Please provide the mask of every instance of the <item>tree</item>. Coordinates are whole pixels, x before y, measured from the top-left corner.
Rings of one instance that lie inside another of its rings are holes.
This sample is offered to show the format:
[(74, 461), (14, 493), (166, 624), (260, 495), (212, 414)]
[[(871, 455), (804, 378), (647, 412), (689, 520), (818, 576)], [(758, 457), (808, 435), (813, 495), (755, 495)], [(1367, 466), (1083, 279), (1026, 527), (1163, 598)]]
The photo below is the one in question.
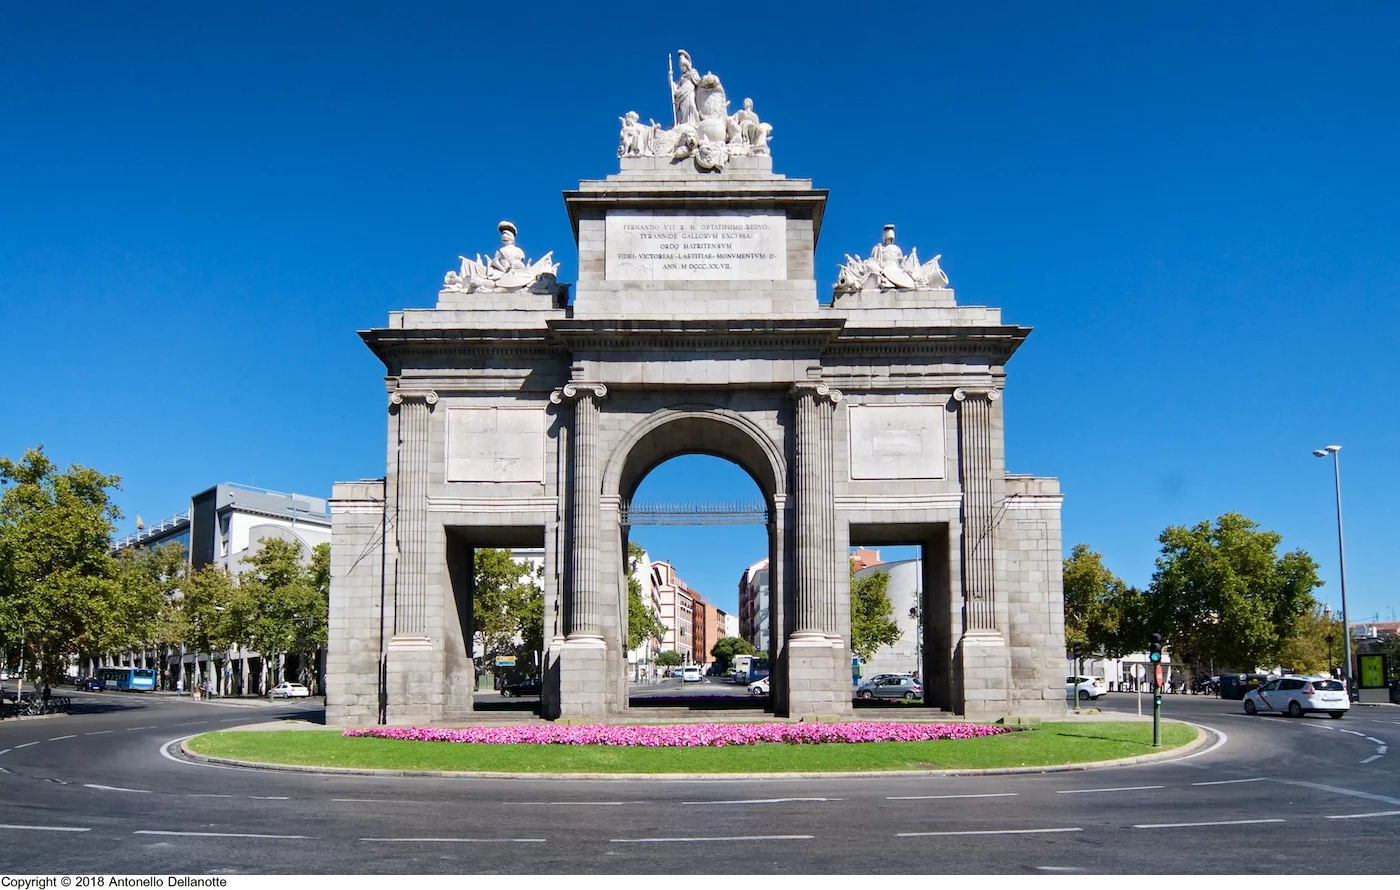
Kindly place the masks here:
[(681, 665), (683, 662), (682, 656), (677, 652), (673, 650), (666, 650), (659, 653), (655, 660), (655, 664), (662, 667), (672, 667)]
[(1066, 647), (1086, 652), (1101, 653), (1110, 657), (1120, 657), (1128, 652), (1139, 650), (1146, 645), (1151, 632), (1144, 628), (1142, 593), (1111, 573), (1103, 563), (1101, 554), (1091, 551), (1088, 545), (1081, 543), (1074, 546), (1070, 558), (1063, 560), (1063, 573)]
[[(131, 627), (110, 546), (115, 522), (121, 515), (110, 496), (119, 487), (119, 478), (76, 464), (61, 472), (39, 448), (27, 450), (19, 462), (0, 457), (0, 595), (0, 639), (6, 652), (25, 650), (28, 670), (47, 682), (56, 682), (65, 672), (68, 658), (81, 652), (122, 647), (133, 643), (137, 629)], [(150, 615), (143, 609), (138, 618), (146, 621)]]
[(1279, 659), (1279, 664), (1303, 673), (1322, 674), (1342, 664), (1344, 658), (1342, 654), (1343, 639), (1342, 622), (1326, 613), (1321, 604), (1315, 603), (1300, 617), (1292, 635), (1284, 640)]
[(242, 559), (246, 569), (239, 574), (237, 588), (226, 610), (228, 638), (261, 653), (265, 670), (273, 669), (270, 679), (276, 681), (275, 667), (280, 657), (290, 653), (298, 654), (306, 674), (307, 656), (326, 643), (327, 601), (317, 586), (311, 569), (303, 560), (302, 544), (277, 538), (264, 538), (257, 552)]
[(856, 574), (856, 565), (852, 561), (850, 588), (851, 626), (851, 651), (863, 660), (868, 660), (880, 647), (892, 645), (901, 637), (902, 632), (892, 617), (893, 608), (887, 592), (889, 573), (877, 571), (858, 578)]
[(710, 653), (718, 662), (720, 671), (727, 671), (735, 656), (757, 654), (758, 650), (747, 641), (738, 637), (730, 637), (726, 636), (719, 639), (712, 648)]
[[(515, 638), (519, 636), (542, 645), (543, 623), (543, 603), (541, 591), (530, 568), (514, 560), (509, 549), (477, 548), (474, 553), (473, 635), (488, 659), (498, 653), (515, 651)], [(538, 626), (534, 621), (538, 614)], [(536, 646), (529, 651), (538, 651)]]
[(642, 596), (642, 585), (636, 576), (641, 558), (646, 554), (643, 548), (635, 542), (628, 542), (628, 610), (627, 614), (628, 630), (626, 647), (630, 652), (649, 640), (659, 641), (664, 636), (665, 628)]
[(1277, 556), (1281, 536), (1272, 531), (1261, 531), (1256, 523), (1238, 513), (1225, 513), (1212, 522), (1204, 521), (1189, 528), (1170, 526), (1158, 537), (1162, 547), (1148, 596), (1147, 612), (1153, 628), (1163, 633), (1177, 663), (1200, 664), (1210, 661), (1241, 669), (1277, 663), (1287, 640), (1294, 635), (1300, 618), (1315, 606), (1312, 591), (1321, 585), (1314, 560), (1301, 549)]

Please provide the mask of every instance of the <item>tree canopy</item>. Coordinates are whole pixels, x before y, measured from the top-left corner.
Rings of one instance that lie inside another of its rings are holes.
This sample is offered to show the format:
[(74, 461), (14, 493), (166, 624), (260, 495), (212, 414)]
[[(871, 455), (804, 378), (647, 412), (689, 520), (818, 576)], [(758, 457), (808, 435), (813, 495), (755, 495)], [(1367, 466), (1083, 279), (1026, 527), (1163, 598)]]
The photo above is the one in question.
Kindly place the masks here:
[(873, 572), (862, 577), (857, 577), (856, 563), (852, 562), (850, 588), (851, 628), (851, 642), (852, 652), (863, 660), (867, 660), (882, 646), (893, 645), (903, 634), (896, 621), (892, 617), (893, 607), (888, 595), (889, 573), (880, 571)]
[(719, 664), (722, 671), (727, 670), (737, 655), (755, 655), (759, 651), (747, 641), (738, 637), (726, 637), (721, 638), (713, 645), (710, 653)]
[(543, 629), (543, 598), (537, 575), (530, 566), (516, 561), (508, 549), (476, 548), (474, 553), (473, 632), (475, 639), (488, 659), (499, 653), (513, 653), (517, 651), (516, 637), (522, 641), (518, 648), (532, 652), (542, 647)]
[(1086, 543), (1074, 545), (1070, 557), (1063, 562), (1063, 579), (1065, 614), (1065, 641), (1068, 648), (1115, 658), (1144, 647), (1151, 632), (1145, 629), (1144, 601), (1142, 592), (1128, 585), (1107, 569), (1100, 554), (1092, 551)]
[(666, 629), (642, 595), (642, 585), (636, 576), (645, 552), (641, 546), (634, 542), (628, 542), (628, 573), (627, 650), (637, 649), (644, 642), (651, 640), (659, 642), (664, 635)]
[(683, 660), (681, 655), (677, 652), (673, 650), (666, 650), (659, 653), (655, 660), (656, 665), (665, 667), (670, 666), (678, 666), (682, 664)]

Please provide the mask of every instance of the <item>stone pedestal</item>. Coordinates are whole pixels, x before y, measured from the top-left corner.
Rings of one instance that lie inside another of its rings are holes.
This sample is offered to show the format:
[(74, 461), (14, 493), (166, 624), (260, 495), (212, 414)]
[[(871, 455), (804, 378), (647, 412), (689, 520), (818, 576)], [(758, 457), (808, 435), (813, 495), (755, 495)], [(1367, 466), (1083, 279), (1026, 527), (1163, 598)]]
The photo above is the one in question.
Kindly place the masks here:
[(788, 715), (794, 717), (849, 716), (852, 711), (850, 681), (850, 663), (844, 657), (844, 646), (823, 635), (794, 635), (788, 643)]
[(386, 700), (385, 723), (389, 725), (425, 724), (436, 718), (433, 705), (433, 684), (429, 681), (433, 675), (433, 645), (428, 637), (400, 637), (392, 640), (386, 648), (385, 673)]
[(994, 631), (968, 631), (963, 637), (958, 647), (956, 659), (962, 683), (962, 707), (958, 710), (970, 719), (987, 719), (1004, 716), (1014, 710), (1010, 695), (1011, 665), (1010, 650), (1002, 633)]
[(558, 716), (563, 719), (601, 719), (606, 715), (609, 678), (607, 670), (607, 650), (602, 638), (579, 638), (566, 640), (558, 649), (559, 706)]

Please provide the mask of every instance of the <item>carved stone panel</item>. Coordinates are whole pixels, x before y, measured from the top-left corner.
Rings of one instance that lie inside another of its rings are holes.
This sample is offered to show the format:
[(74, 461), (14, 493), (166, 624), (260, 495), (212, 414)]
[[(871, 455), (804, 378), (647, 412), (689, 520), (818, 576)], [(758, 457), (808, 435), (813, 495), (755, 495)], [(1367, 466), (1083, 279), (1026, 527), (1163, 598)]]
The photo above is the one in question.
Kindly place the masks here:
[(851, 478), (856, 480), (945, 479), (945, 409), (943, 405), (852, 405), (849, 409)]
[(605, 229), (605, 276), (607, 280), (786, 280), (787, 271), (786, 215), (780, 212), (760, 211), (740, 214), (720, 213), (674, 213), (655, 211), (614, 211), (607, 213)]
[(457, 407), (447, 411), (447, 481), (452, 482), (540, 482), (544, 481), (545, 461), (546, 417), (544, 409), (529, 407)]

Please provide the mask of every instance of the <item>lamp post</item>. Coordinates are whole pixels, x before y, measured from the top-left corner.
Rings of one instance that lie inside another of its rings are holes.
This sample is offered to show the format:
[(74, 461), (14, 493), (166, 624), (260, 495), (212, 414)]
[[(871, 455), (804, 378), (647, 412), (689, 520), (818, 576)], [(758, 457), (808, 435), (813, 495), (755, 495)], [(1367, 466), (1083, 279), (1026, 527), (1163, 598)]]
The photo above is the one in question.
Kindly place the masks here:
[(1352, 695), (1352, 661), (1350, 627), (1348, 619), (1345, 568), (1345, 562), (1339, 460), (1340, 445), (1329, 445), (1313, 452), (1314, 456), (1324, 458), (1330, 454), (1334, 460), (1334, 474), (1336, 495), (1341, 599), (1344, 652), (1344, 680), (1348, 696)]
[(1327, 631), (1324, 638), (1328, 651), (1329, 668), (1328, 673), (1329, 678), (1335, 678), (1334, 671), (1333, 651), (1332, 646), (1334, 638), (1332, 631), (1332, 615), (1329, 603), (1324, 608), (1324, 618), (1325, 626)]

